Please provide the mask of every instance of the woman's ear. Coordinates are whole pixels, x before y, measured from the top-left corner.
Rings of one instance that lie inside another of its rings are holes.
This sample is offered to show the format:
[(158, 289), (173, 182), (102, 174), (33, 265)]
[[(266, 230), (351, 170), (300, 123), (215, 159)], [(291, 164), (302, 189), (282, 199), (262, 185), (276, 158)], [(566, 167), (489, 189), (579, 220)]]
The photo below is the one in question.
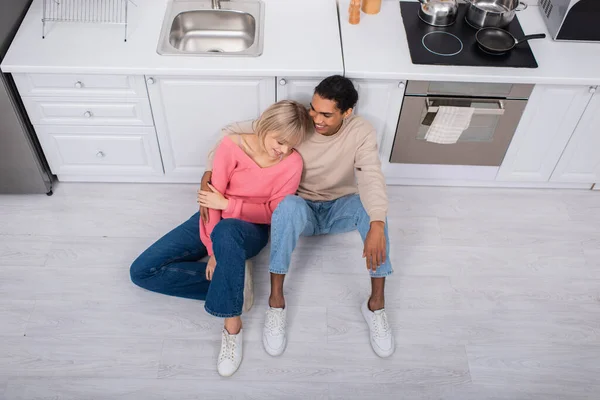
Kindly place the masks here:
[(353, 110), (353, 108), (350, 108), (343, 113), (343, 117), (344, 119), (348, 117), (352, 114)]

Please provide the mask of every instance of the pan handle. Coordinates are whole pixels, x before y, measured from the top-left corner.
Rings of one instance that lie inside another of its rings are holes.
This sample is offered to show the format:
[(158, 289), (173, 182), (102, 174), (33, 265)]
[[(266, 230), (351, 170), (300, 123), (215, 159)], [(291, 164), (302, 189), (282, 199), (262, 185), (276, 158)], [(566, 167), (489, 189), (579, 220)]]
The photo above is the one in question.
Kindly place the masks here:
[(524, 37), (515, 44), (520, 44), (526, 41), (534, 39), (541, 39), (546, 38), (546, 34), (542, 33), (540, 34), (538, 34), (528, 35)]
[[(518, 5), (515, 9), (515, 11), (523, 11), (527, 9), (528, 8), (528, 4), (521, 2), (520, 1)], [(520, 7), (522, 6), (522, 8), (518, 8)]]

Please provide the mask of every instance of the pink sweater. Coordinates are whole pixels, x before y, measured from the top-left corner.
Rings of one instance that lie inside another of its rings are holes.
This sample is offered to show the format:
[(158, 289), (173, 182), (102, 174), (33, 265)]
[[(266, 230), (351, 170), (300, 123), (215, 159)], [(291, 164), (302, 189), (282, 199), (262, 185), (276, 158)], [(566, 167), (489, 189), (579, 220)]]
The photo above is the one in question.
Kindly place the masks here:
[(270, 224), (273, 211), (285, 196), (295, 194), (298, 188), (302, 174), (303, 162), (301, 156), (295, 151), (276, 165), (264, 169), (259, 166), (229, 137), (225, 137), (215, 151), (211, 184), (229, 200), (228, 208), (222, 211), (209, 209), (209, 223), (205, 224), (200, 219), (200, 235), (202, 242), (206, 247), (210, 256), (214, 255), (210, 235), (216, 225), (221, 219), (234, 218), (257, 224)]

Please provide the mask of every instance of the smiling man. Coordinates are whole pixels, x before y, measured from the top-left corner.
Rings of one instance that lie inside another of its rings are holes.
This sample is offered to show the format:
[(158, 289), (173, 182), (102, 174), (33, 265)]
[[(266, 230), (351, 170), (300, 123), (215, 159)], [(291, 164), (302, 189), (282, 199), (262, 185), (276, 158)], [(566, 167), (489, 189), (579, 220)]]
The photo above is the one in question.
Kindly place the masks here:
[[(394, 353), (394, 340), (384, 307), (384, 295), (385, 277), (393, 272), (389, 257), (389, 241), (386, 219), (388, 204), (385, 183), (378, 154), (376, 132), (372, 125), (362, 118), (352, 113), (358, 99), (358, 93), (349, 79), (338, 75), (325, 78), (315, 89), (310, 108), (310, 114), (313, 120), (315, 132), (297, 148), (304, 161), (304, 173), (296, 196), (288, 196), (279, 205), (272, 216), (270, 265), (271, 281), (271, 291), (263, 335), (263, 342), (266, 352), (274, 356), (282, 354), (287, 344), (286, 331), (286, 306), (283, 288), (284, 279), (289, 269), (292, 253), (300, 236), (333, 234), (358, 230), (364, 242), (362, 257), (366, 259), (366, 266), (371, 278), (371, 296), (362, 304), (361, 311), (369, 328), (371, 345), (378, 356), (387, 357)], [(250, 121), (234, 124), (226, 128), (226, 133), (245, 133), (254, 131), (254, 123)], [(211, 178), (212, 152), (209, 156), (207, 171), (202, 178), (202, 187), (206, 187)], [(207, 218), (207, 210), (201, 210), (202, 218)]]

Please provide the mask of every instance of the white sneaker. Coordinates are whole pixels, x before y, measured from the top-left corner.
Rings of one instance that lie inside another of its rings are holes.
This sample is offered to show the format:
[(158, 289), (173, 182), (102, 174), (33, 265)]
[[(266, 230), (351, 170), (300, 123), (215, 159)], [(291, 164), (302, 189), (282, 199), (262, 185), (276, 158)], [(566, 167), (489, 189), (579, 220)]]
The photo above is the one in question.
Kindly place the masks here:
[(368, 308), (369, 299), (362, 305), (361, 310), (369, 328), (370, 334), (370, 340), (373, 350), (378, 356), (383, 358), (388, 357), (394, 353), (395, 347), (395, 343), (391, 328), (389, 325), (385, 309), (377, 310), (374, 312)]
[(286, 327), (286, 309), (269, 307), (266, 313), (266, 319), (263, 334), (263, 344), (266, 352), (272, 356), (279, 356), (284, 352), (287, 342), (285, 329)]
[(221, 348), (218, 359), (217, 368), (219, 374), (224, 377), (228, 377), (234, 374), (238, 369), (242, 361), (243, 349), (243, 329), (236, 335), (229, 334), (226, 329), (223, 328)]
[(253, 265), (251, 260), (246, 260), (245, 267), (245, 276), (243, 298), (244, 298), (243, 307), (243, 313), (249, 312), (252, 307), (254, 299), (253, 284)]

